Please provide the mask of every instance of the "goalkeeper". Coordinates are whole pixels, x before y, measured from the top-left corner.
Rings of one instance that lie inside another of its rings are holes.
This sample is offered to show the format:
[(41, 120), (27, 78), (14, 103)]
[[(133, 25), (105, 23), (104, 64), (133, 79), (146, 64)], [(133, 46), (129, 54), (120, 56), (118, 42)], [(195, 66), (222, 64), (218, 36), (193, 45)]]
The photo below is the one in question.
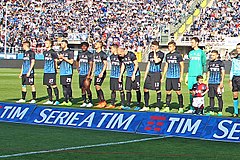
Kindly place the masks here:
[(190, 92), (189, 97), (190, 95), (190, 109), (186, 112), (184, 113), (193, 113), (194, 111), (194, 109), (192, 105), (193, 98), (191, 92), (193, 85), (198, 82), (196, 80), (198, 75), (203, 75), (204, 79), (206, 78), (206, 56), (205, 52), (201, 49), (199, 47), (199, 38), (195, 37), (194, 36), (191, 40), (191, 47), (194, 49), (190, 51), (188, 55), (189, 61), (188, 72), (185, 79), (185, 83), (189, 84), (188, 85), (188, 88)]

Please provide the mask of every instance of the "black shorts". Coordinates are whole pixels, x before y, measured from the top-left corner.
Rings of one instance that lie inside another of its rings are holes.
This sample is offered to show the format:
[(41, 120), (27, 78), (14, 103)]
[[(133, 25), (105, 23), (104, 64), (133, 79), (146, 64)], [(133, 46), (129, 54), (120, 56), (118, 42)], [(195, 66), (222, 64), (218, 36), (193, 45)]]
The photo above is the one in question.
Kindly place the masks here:
[(166, 91), (172, 91), (170, 90), (179, 91), (181, 90), (181, 81), (180, 83), (179, 78), (166, 78)]
[[(84, 83), (87, 78), (87, 75), (79, 75), (79, 88), (80, 88), (84, 87)], [(89, 79), (90, 83), (91, 85), (91, 79)]]
[(209, 83), (208, 88), (209, 86), (208, 97), (212, 97), (219, 96), (219, 97), (223, 95), (222, 94), (221, 92), (218, 92), (218, 88), (219, 84), (210, 84)]
[(60, 84), (63, 85), (70, 85), (72, 81), (72, 75), (61, 75), (60, 78)]
[(44, 73), (43, 81), (43, 85), (56, 85), (56, 74), (54, 73)]
[(140, 90), (140, 75), (135, 77), (135, 81), (133, 81), (132, 82), (131, 77), (126, 77), (126, 80), (125, 89), (129, 91), (132, 90)]
[(159, 72), (155, 72), (157, 73), (148, 73), (148, 74), (145, 81), (144, 85), (144, 89), (155, 90), (157, 91), (161, 89), (161, 73)]
[(106, 76), (106, 72), (105, 74), (104, 72), (103, 77), (99, 78), (98, 76), (95, 76), (94, 83), (94, 85), (98, 85), (101, 86)]
[(239, 92), (240, 90), (240, 76), (233, 76), (232, 83), (232, 92)]
[(116, 78), (110, 78), (110, 90), (114, 91), (112, 90), (117, 91), (122, 91), (123, 89), (123, 85), (121, 81), (121, 84), (118, 80), (120, 79)]
[(22, 77), (22, 85), (34, 85), (34, 74), (30, 74), (30, 76), (28, 77), (26, 77), (26, 74), (23, 74)]

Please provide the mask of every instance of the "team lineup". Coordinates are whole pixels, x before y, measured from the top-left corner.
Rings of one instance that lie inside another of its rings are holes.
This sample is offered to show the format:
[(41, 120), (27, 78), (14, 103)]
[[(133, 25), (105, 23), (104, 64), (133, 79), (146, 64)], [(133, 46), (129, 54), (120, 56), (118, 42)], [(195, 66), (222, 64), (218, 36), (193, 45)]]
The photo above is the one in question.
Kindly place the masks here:
[[(222, 95), (224, 87), (223, 82), (225, 75), (225, 69), (224, 62), (220, 60), (218, 50), (211, 51), (209, 63), (207, 65), (206, 55), (204, 51), (198, 47), (200, 40), (196, 37), (192, 37), (191, 42), (192, 49), (188, 55), (189, 60), (188, 73), (184, 79), (184, 64), (182, 55), (176, 49), (176, 43), (172, 41), (168, 43), (168, 51), (170, 52), (165, 55), (160, 49), (159, 43), (156, 41), (151, 42), (151, 51), (148, 55), (148, 61), (144, 75), (144, 85), (140, 83), (141, 76), (136, 55), (132, 52), (121, 46), (115, 44), (111, 46), (110, 65), (111, 63), (110, 78), (111, 104), (107, 105), (102, 88), (101, 87), (106, 77), (107, 61), (108, 56), (102, 49), (104, 44), (100, 41), (96, 42), (94, 46), (96, 51), (95, 55), (88, 50), (89, 45), (86, 41), (80, 44), (82, 52), (78, 52), (77, 59), (74, 60), (74, 50), (68, 49), (68, 40), (62, 40), (61, 45), (62, 51), (57, 52), (52, 49), (53, 42), (49, 39), (45, 41), (46, 52), (44, 50), (44, 68), (43, 85), (47, 86), (48, 101), (43, 104), (54, 105), (72, 106), (72, 81), (74, 61), (79, 75), (79, 88), (81, 89), (83, 102), (80, 107), (89, 107), (112, 109), (131, 110), (132, 90), (136, 91), (137, 104), (133, 110), (138, 111), (150, 111), (149, 99), (150, 97), (149, 90), (156, 91), (157, 96), (155, 110), (157, 112), (170, 112), (172, 95), (172, 91), (176, 92), (179, 106), (178, 113), (200, 114), (204, 115), (204, 96), (208, 94), (210, 107), (210, 112), (205, 115), (214, 115), (215, 97), (217, 98), (218, 104), (217, 116), (222, 116), (223, 102)], [(34, 76), (35, 54), (30, 48), (30, 42), (26, 41), (23, 44), (24, 54), (22, 68), (19, 76), (22, 80), (22, 98), (17, 101), (17, 103), (26, 103), (27, 86), (31, 86), (32, 98), (29, 103), (36, 104), (36, 89), (34, 85)], [(232, 60), (232, 66), (230, 72), (230, 78), (229, 83), (232, 88), (233, 96), (233, 104), (234, 110), (233, 117), (238, 117), (238, 93), (240, 90), (240, 43), (236, 45), (237, 55)], [(190, 105), (189, 110), (184, 112), (183, 105), (184, 98), (181, 92), (181, 85), (184, 81), (188, 85)], [(64, 101), (60, 103), (59, 98), (60, 93), (56, 83), (56, 76), (59, 72), (60, 78), (60, 83), (62, 86)], [(96, 105), (93, 104), (92, 92), (90, 88), (92, 79), (95, 87), (99, 103)], [(162, 96), (161, 85), (164, 81), (166, 85), (165, 88), (166, 99), (164, 105), (161, 107)], [(115, 105), (117, 92), (119, 92), (121, 106), (118, 107)], [(144, 105), (142, 108), (140, 105), (142, 97), (140, 89), (143, 85), (144, 97)], [(162, 71), (162, 63), (165, 59), (165, 64)], [(53, 101), (53, 91), (56, 98)]]

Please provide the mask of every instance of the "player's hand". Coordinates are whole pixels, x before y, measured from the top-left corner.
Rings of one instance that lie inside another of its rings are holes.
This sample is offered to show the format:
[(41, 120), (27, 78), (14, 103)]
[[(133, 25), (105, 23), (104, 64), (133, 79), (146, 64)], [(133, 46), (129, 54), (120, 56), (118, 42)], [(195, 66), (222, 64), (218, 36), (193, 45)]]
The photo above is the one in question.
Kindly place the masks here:
[(165, 79), (163, 76), (161, 79), (161, 83), (163, 83)]
[(120, 82), (122, 82), (122, 78), (120, 76), (118, 79), (118, 82), (122, 83)]
[(17, 77), (22, 78), (22, 74), (18, 74), (20, 75)]
[(91, 79), (91, 75), (87, 75), (86, 79)]
[(183, 77), (180, 77), (179, 80), (180, 84), (183, 80)]
[(78, 74), (80, 71), (80, 69), (78, 67), (77, 70)]
[(219, 86), (219, 87), (221, 90), (224, 86), (222, 82), (221, 82)]
[(103, 73), (101, 72), (98, 77), (101, 78), (103, 77)]
[(30, 76), (30, 72), (29, 71), (26, 75), (26, 77), (29, 77)]
[(135, 75), (132, 75), (131, 80), (134, 81), (135, 81)]

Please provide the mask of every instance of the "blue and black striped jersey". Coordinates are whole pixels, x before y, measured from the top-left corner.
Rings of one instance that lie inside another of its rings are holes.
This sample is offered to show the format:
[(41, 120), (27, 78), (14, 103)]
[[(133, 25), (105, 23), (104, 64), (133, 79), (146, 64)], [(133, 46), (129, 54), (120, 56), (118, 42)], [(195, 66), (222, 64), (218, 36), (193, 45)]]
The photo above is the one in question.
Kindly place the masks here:
[(48, 50), (50, 51), (45, 51), (43, 52), (44, 58), (44, 73), (56, 73), (55, 60), (56, 58), (57, 60), (58, 56), (56, 52), (52, 49)]
[(80, 63), (79, 68), (79, 75), (88, 75), (90, 67), (90, 62), (94, 61), (93, 60), (93, 54), (91, 52), (87, 51), (85, 52), (78, 52), (77, 61), (78, 62)]
[[(134, 69), (134, 61), (137, 60), (136, 55), (132, 52), (129, 51), (123, 58), (123, 62), (125, 66), (126, 70), (126, 76), (128, 77), (132, 77)], [(135, 76), (139, 76), (140, 74), (139, 68), (138, 68)]]
[(155, 63), (154, 58), (154, 52), (150, 52), (148, 58), (149, 63), (150, 61), (150, 65), (149, 72), (155, 73), (156, 72), (161, 72), (161, 65), (164, 57), (164, 53), (160, 51), (157, 51), (156, 54), (157, 57), (161, 59), (159, 63)]
[[(60, 75), (72, 75), (73, 73), (73, 65), (63, 60), (60, 64)], [(61, 51), (61, 54), (63, 54), (63, 56), (68, 58), (69, 59), (74, 59), (74, 52), (72, 50), (68, 49), (64, 51)]]
[[(34, 59), (35, 61), (35, 53), (33, 51), (29, 50), (27, 51), (25, 51), (23, 57), (23, 62), (22, 67), (23, 71), (22, 69), (22, 74), (27, 74), (30, 68), (31, 64), (31, 60), (32, 60)], [(33, 68), (30, 73), (33, 74), (34, 72), (34, 68)]]
[(107, 60), (107, 56), (105, 52), (101, 51), (98, 53), (96, 52), (94, 55), (93, 60), (95, 64), (95, 73), (94, 71), (95, 76), (97, 76), (102, 72), (104, 65), (104, 61)]
[(168, 53), (166, 56), (166, 63), (168, 63), (168, 67), (166, 75), (167, 78), (180, 78), (180, 73), (181, 69), (180, 66), (180, 62), (184, 61), (183, 60), (182, 55), (176, 51), (173, 53)]
[(214, 61), (210, 61), (208, 65), (209, 76), (208, 84), (220, 84), (221, 80), (222, 80), (221, 73), (224, 69), (225, 71), (225, 66), (223, 62), (224, 61), (218, 60)]
[(110, 56), (111, 64), (111, 70), (110, 77), (113, 78), (119, 78), (120, 74), (122, 60), (120, 59), (118, 55), (111, 54), (113, 55)]

